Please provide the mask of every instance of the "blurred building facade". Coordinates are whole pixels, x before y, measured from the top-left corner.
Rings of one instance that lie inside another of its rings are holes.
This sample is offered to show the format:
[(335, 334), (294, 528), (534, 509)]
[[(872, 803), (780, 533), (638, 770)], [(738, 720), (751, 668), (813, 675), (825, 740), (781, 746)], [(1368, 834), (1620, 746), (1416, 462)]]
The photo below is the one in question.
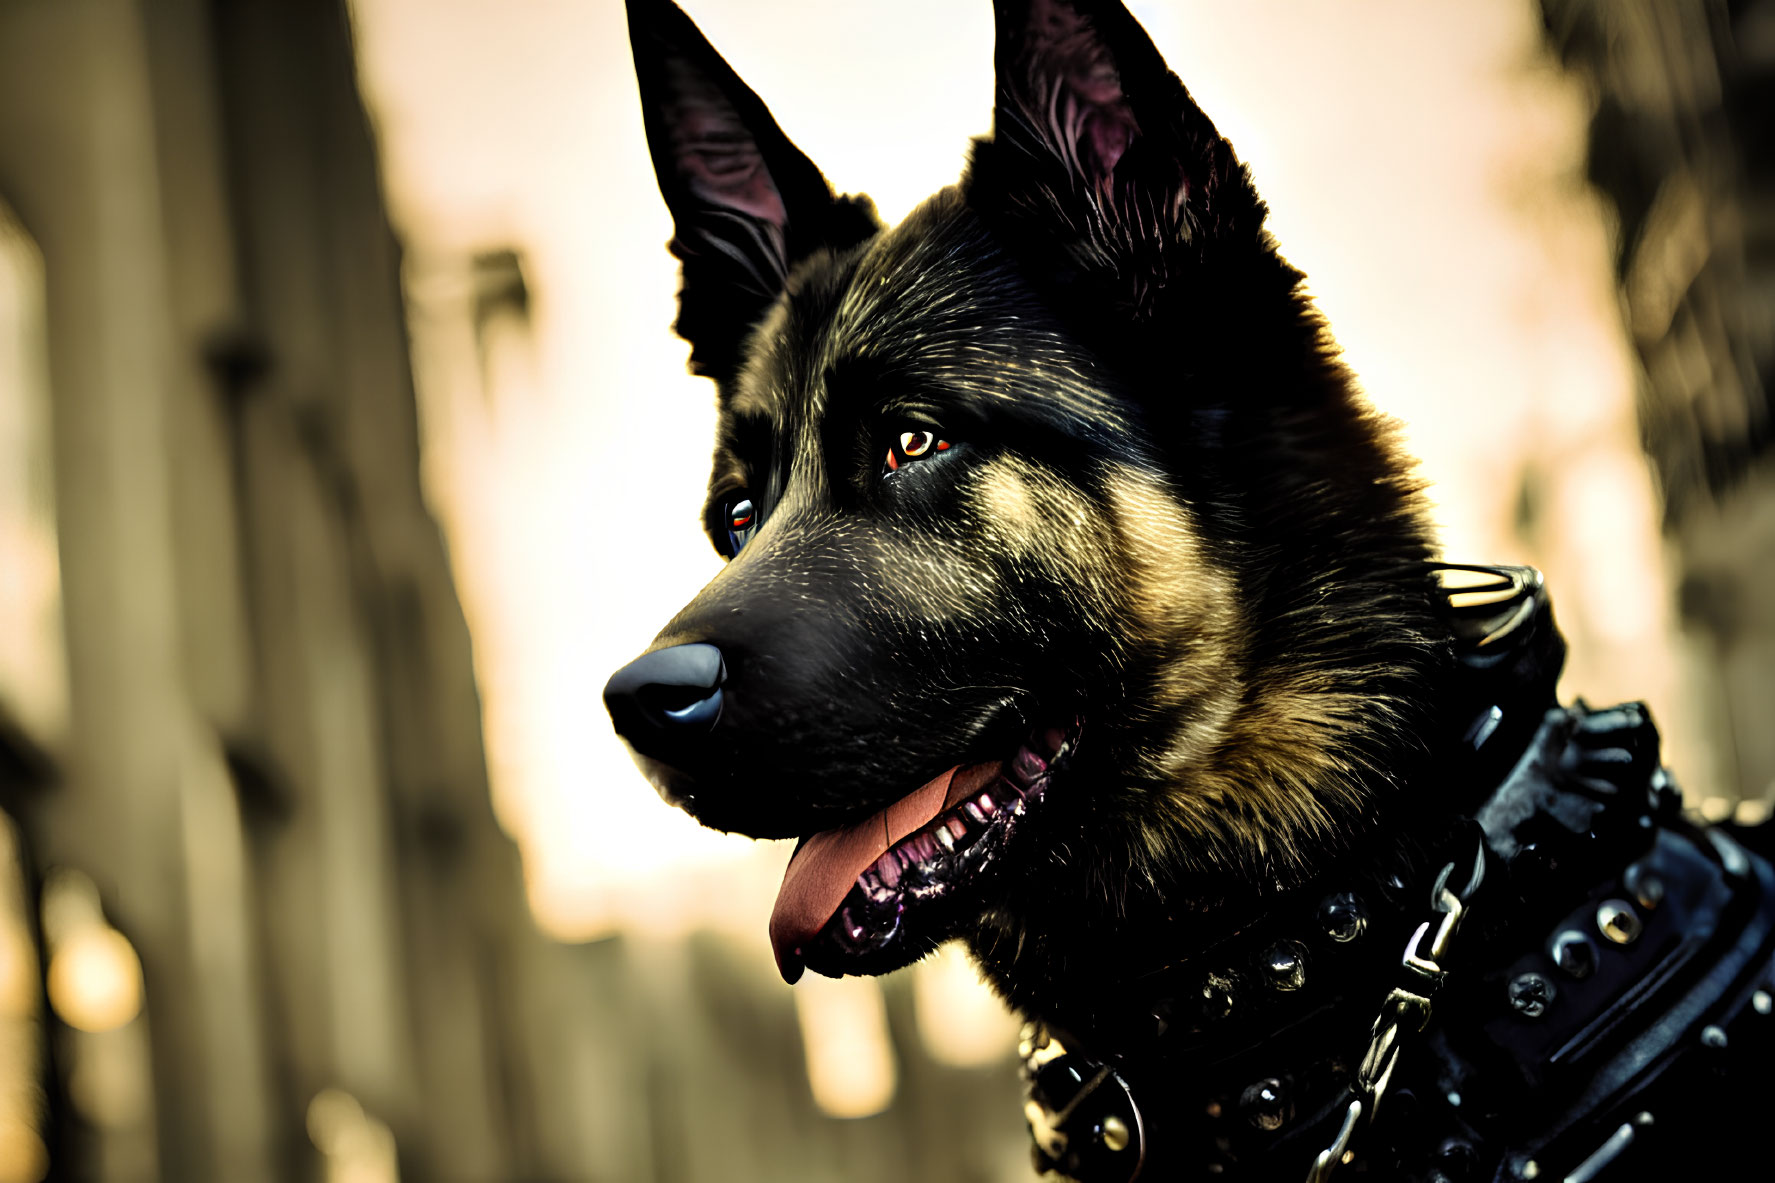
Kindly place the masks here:
[(546, 1111), (509, 1082), (533, 1080), (555, 1037), (535, 1004), (542, 943), (528, 920), (516, 854), (489, 811), (468, 642), (437, 529), (421, 501), (396, 251), (383, 214), (343, 6), (324, 4), (9, 0), (0, 9), (0, 231), (8, 296), (0, 308), (0, 436), (9, 493), (0, 496), (0, 669), (0, 778), (13, 828), (9, 968), (25, 965), (20, 1035), (7, 1048), (11, 1125), (0, 1139), (0, 1178), (221, 1179), (393, 1178), (397, 1166), (414, 1177), (500, 1178), (546, 1171)]
[[(437, 525), (423, 498), (399, 252), (387, 225), (345, 4), (310, 0), (5, 0), (0, 3), (0, 1183), (48, 1178), (123, 1180), (868, 1180), (1022, 1178), (1028, 1169), (1008, 1047), (945, 1057), (921, 1043), (912, 978), (797, 996), (744, 965), (720, 935), (560, 944), (538, 935), (515, 848), (492, 813), (470, 642)], [(834, 1033), (838, 1076), (862, 1031), (879, 1063), (855, 1121), (822, 1112), (802, 1034), (810, 1017)], [(494, 248), (476, 261), (460, 328), (473, 342), (526, 312), (518, 257)]]
[(1688, 653), (1688, 690), (1699, 699), (1724, 796), (1714, 799), (1716, 816), (1734, 804), (1747, 822), (1766, 818), (1775, 795), (1775, 585), (1775, 3), (1770, 0), (1539, 0), (1550, 42), (1563, 63), (1590, 83), (1594, 102), (1587, 156), (1587, 176), (1615, 212), (1615, 265), (1623, 313), (1639, 363), (1638, 410), (1642, 440), (1657, 477)]

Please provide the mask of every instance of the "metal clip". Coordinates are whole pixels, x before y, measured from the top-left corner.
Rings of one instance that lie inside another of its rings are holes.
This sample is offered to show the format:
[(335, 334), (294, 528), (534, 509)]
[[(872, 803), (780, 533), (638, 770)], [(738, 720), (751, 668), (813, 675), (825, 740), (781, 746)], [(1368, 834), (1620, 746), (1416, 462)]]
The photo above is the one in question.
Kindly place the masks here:
[(1439, 987), (1444, 972), (1440, 964), (1465, 911), (1461, 900), (1444, 885), (1439, 891), (1438, 909), (1443, 913), (1427, 957), (1421, 951), (1423, 939), (1429, 930), (1430, 920), (1419, 925), (1408, 945), (1402, 960), (1404, 966), (1426, 979), (1432, 989)]
[(1358, 1098), (1351, 1101), (1339, 1131), (1332, 1144), (1320, 1152), (1309, 1172), (1306, 1183), (1328, 1183), (1336, 1166), (1340, 1165), (1342, 1158), (1347, 1152), (1356, 1127), (1364, 1108), (1362, 1100)]
[(1358, 1069), (1357, 1078), (1359, 1090), (1369, 1098), (1368, 1113), (1370, 1122), (1388, 1084), (1399, 1054), (1401, 1033), (1415, 1034), (1425, 1027), (1430, 1016), (1431, 1006), (1429, 999), (1396, 987), (1384, 1002), (1372, 1028), (1370, 1043)]
[[(1440, 915), (1418, 925), (1400, 960), (1409, 984), (1393, 988), (1382, 1004), (1372, 1026), (1369, 1045), (1359, 1065), (1354, 1086), (1356, 1093), (1332, 1144), (1318, 1154), (1307, 1175), (1307, 1183), (1328, 1183), (1336, 1167), (1353, 1158), (1352, 1144), (1358, 1125), (1372, 1124), (1395, 1069), (1406, 1038), (1425, 1030), (1431, 1017), (1432, 997), (1446, 979), (1443, 964), (1467, 910), (1466, 901), (1476, 892), (1484, 876), (1484, 843), (1480, 840), (1469, 880), (1458, 893), (1447, 886), (1457, 864), (1450, 862), (1441, 871), (1434, 884), (1432, 909)], [(1423, 944), (1434, 923), (1435, 932), (1426, 951)]]

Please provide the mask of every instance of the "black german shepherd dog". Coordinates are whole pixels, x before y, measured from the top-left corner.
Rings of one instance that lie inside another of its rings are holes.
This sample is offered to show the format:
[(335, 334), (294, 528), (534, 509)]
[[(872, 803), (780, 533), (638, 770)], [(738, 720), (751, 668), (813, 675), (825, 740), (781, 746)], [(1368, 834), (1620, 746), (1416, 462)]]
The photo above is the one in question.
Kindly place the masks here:
[(994, 133), (975, 143), (965, 175), (890, 229), (865, 198), (840, 196), (669, 0), (628, 0), (646, 128), (684, 273), (677, 329), (718, 391), (720, 419), (704, 527), (729, 564), (605, 690), (615, 725), (658, 790), (707, 825), (761, 837), (799, 837), (769, 928), (783, 976), (886, 972), (960, 937), (1007, 1002), (1030, 1020), (1022, 1049), (1037, 1167), (1079, 1178), (1639, 1178), (1724, 1137), (1733, 1104), (1753, 1114), (1757, 1089), (1717, 1083), (1768, 1041), (1771, 874), (1759, 855), (1684, 822), (1644, 710), (1554, 705), (1562, 644), (1533, 571), (1437, 567), (1423, 503), (1391, 426), (1364, 404), (1297, 272), (1277, 250), (1251, 177), (1131, 16), (1115, 0), (998, 0)]

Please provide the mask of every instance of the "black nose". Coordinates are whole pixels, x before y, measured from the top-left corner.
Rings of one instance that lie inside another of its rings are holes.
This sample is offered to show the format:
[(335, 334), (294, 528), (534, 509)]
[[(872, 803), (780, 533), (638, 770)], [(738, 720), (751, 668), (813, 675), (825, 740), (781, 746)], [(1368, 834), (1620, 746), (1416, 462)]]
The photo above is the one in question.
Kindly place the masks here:
[(617, 732), (641, 753), (668, 760), (682, 741), (704, 735), (714, 728), (721, 712), (725, 671), (720, 649), (704, 642), (673, 646), (647, 654), (619, 670), (606, 685), (604, 698)]

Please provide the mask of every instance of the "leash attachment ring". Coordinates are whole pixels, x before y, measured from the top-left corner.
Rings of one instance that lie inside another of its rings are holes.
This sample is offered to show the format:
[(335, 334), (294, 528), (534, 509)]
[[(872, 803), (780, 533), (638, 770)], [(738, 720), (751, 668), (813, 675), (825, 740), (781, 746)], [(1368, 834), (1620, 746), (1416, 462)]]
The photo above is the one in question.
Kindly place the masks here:
[(1024, 1062), (1025, 1116), (1032, 1138), (1037, 1173), (1057, 1172), (1069, 1179), (1103, 1183), (1135, 1183), (1146, 1161), (1147, 1133), (1143, 1116), (1128, 1084), (1112, 1066), (1069, 1050), (1039, 1021), (1025, 1026), (1020, 1051)]

